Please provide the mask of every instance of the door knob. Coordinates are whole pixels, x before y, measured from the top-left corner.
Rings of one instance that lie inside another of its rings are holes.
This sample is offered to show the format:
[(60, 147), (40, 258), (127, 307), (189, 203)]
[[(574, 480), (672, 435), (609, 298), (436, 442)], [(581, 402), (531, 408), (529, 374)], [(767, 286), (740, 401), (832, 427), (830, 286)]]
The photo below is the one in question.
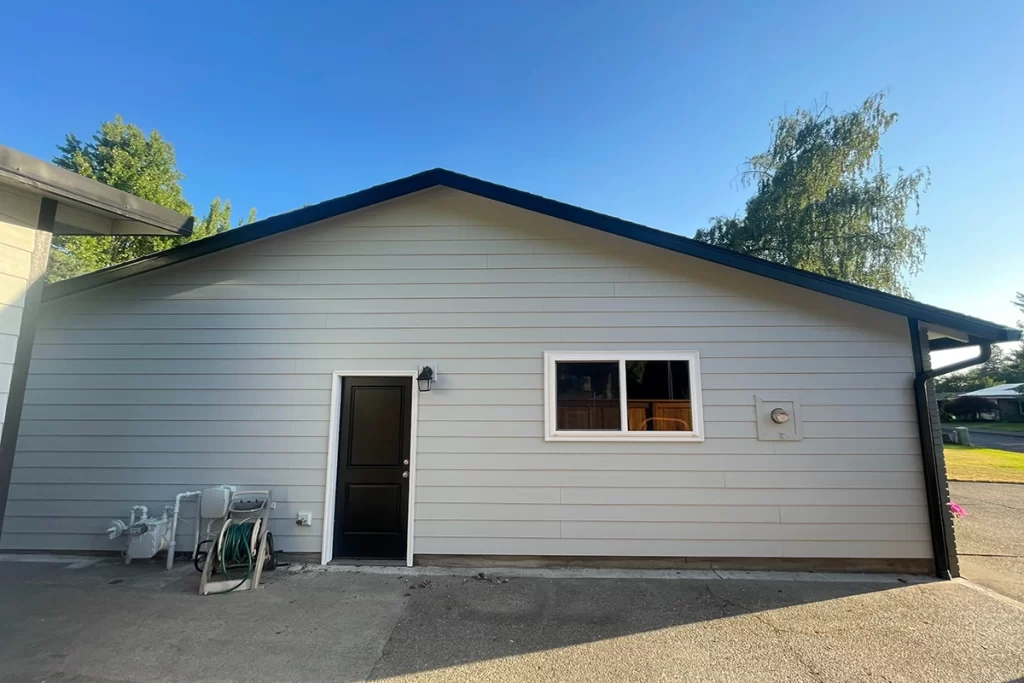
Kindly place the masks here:
[(402, 474), (402, 478), (406, 478), (406, 480), (409, 476), (409, 472), (407, 471), (403, 471)]

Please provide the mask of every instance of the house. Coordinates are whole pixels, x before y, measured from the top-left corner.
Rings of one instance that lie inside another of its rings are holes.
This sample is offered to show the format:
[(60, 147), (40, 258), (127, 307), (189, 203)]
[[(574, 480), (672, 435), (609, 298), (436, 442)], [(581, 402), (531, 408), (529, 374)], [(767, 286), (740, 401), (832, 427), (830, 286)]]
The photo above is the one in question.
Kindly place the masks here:
[[(522, 560), (668, 564), (718, 557), (749, 566), (880, 568), (956, 574), (937, 414), (929, 383), (928, 349), (990, 344), (1019, 337), (1014, 329), (694, 242), (689, 239), (438, 168), (49, 287), (35, 348), (2, 545), (4, 549), (104, 550), (118, 547), (104, 536), (105, 521), (138, 502), (160, 504), (182, 490), (224, 483), (271, 487), (278, 501), (273, 522), (278, 547), (320, 558), (387, 557), (422, 563)], [(313, 512), (312, 527), (295, 524), (302, 512)]]
[(0, 531), (18, 439), (25, 389), (34, 338), (35, 326), (48, 264), (52, 236), (72, 235), (89, 236), (129, 235), (186, 236), (192, 233), (193, 219), (0, 144), (0, 341), (0, 476)]
[(998, 385), (963, 394), (967, 396), (972, 396), (984, 398), (994, 401), (999, 409), (999, 419), (1006, 421), (1024, 421), (1024, 383), (1012, 383)]

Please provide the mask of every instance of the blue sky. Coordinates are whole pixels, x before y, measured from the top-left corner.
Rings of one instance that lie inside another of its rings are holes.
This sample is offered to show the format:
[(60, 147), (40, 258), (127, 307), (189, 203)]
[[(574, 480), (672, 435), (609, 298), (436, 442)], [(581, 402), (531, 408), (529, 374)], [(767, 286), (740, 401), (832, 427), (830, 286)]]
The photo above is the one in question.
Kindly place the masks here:
[(838, 109), (854, 107), (875, 90), (890, 88), (889, 104), (902, 118), (884, 142), (887, 166), (930, 166), (933, 181), (918, 220), (931, 228), (928, 261), (911, 288), (919, 300), (1009, 324), (1020, 317), (1008, 301), (1024, 286), (1024, 40), (1024, 3), (901, 2), (809, 3), (482, 2), (134, 3), (120, 6), (82, 2), (6, 3), (0, 10), (8, 66), (0, 80), (0, 142), (48, 159), (69, 130), (84, 138), (117, 112), (148, 130), (156, 128), (176, 146), (187, 196), (201, 212), (215, 195), (230, 198), (239, 212), (254, 205), (263, 217), (438, 165), (687, 235), (706, 224), (709, 216), (739, 212), (749, 192), (735, 182), (743, 159), (766, 148), (770, 118), (826, 98)]

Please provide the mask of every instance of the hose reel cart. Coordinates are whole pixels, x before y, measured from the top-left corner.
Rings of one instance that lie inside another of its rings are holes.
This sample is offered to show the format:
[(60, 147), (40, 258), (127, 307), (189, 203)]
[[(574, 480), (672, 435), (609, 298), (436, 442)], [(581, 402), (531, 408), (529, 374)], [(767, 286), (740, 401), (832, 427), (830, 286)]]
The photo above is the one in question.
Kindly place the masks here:
[[(202, 543), (208, 547), (203, 564), (199, 591), (201, 595), (225, 593), (237, 590), (249, 590), (258, 587), (264, 567), (271, 570), (275, 561), (272, 534), (268, 532), (272, 490), (227, 491), (228, 501), (219, 505), (221, 528), (214, 539)], [(204, 553), (198, 552), (196, 560), (197, 569)], [(217, 517), (211, 515), (214, 521), (210, 525), (216, 524)]]

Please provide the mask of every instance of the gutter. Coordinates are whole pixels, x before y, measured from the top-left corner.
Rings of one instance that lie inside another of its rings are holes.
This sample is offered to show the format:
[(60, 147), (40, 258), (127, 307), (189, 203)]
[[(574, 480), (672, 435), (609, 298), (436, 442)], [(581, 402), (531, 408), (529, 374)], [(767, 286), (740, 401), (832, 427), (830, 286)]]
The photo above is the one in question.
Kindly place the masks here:
[(914, 392), (922, 454), (924, 478), (936, 576), (943, 579), (950, 579), (959, 576), (951, 514), (948, 508), (948, 488), (944, 468), (939, 467), (941, 455), (941, 436), (937, 423), (932, 423), (931, 404), (927, 389), (927, 382), (939, 376), (984, 363), (991, 358), (993, 341), (971, 338), (972, 342), (980, 346), (980, 354), (976, 357), (937, 369), (930, 369), (930, 361), (926, 363), (924, 344), (928, 338), (922, 338), (919, 320), (908, 317), (915, 371)]

